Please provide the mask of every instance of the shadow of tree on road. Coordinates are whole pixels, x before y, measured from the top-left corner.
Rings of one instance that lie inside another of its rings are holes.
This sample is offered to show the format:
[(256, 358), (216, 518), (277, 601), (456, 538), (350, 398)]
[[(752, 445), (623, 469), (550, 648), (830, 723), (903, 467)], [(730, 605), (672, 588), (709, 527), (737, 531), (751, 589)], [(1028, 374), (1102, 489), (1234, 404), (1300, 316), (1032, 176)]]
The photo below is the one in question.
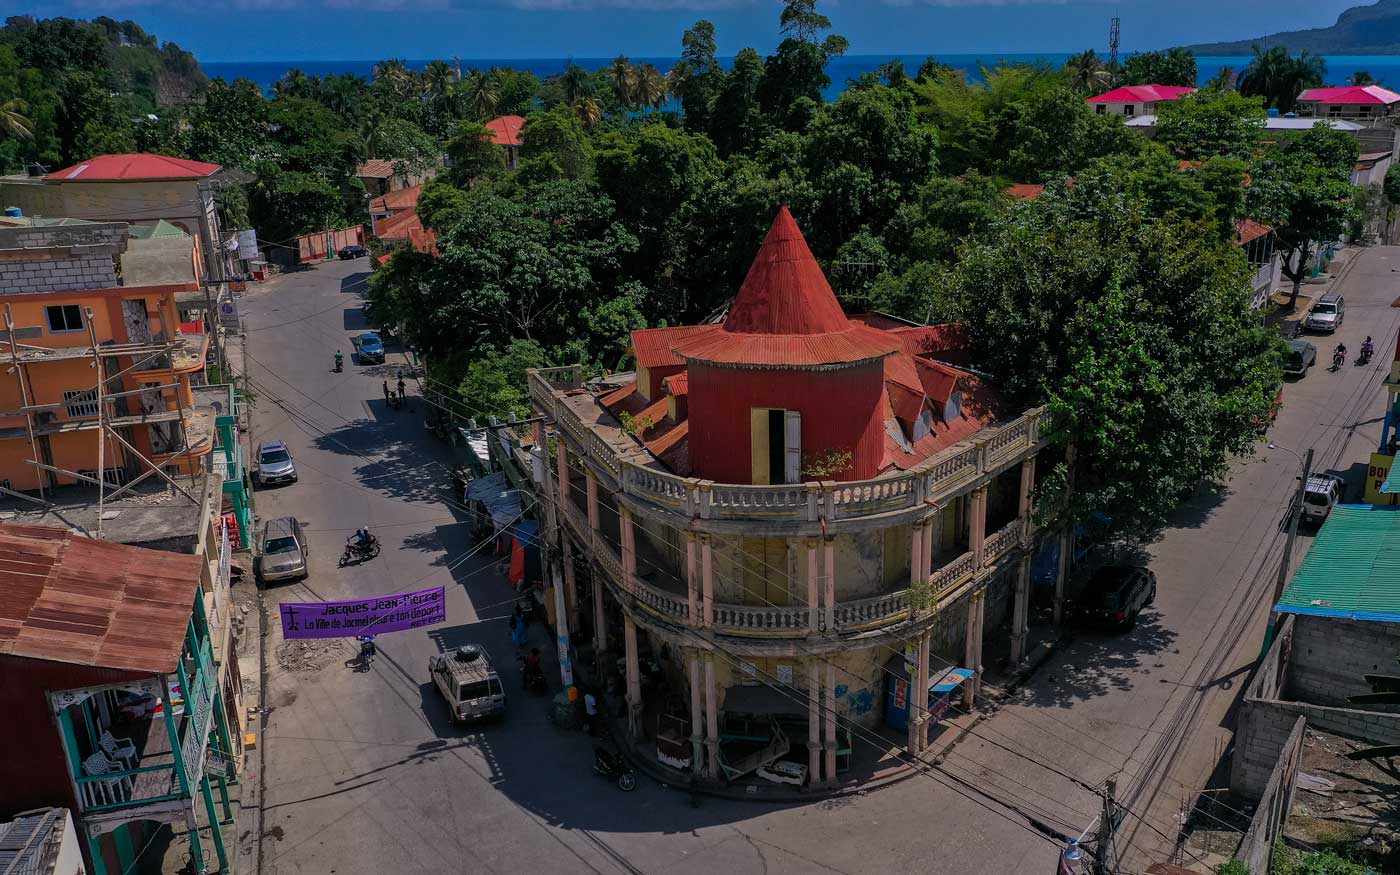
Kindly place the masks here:
[(1016, 698), (1018, 704), (1033, 706), (1068, 708), (1088, 699), (1128, 690), (1143, 682), (1140, 672), (1154, 660), (1157, 654), (1170, 650), (1178, 637), (1177, 633), (1161, 625), (1154, 611), (1142, 616), (1133, 632), (1119, 635), (1091, 632), (1079, 633), (1058, 658), (1041, 669), (1035, 682), (1022, 688)]

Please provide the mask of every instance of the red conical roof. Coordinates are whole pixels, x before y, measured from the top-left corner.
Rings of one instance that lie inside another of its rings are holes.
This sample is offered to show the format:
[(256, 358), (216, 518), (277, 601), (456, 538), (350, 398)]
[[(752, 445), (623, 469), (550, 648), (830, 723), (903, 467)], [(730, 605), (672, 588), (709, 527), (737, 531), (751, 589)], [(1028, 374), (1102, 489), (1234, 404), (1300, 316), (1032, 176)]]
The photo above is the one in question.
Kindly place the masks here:
[(777, 367), (831, 365), (863, 361), (888, 355), (896, 350), (899, 344), (882, 332), (849, 322), (787, 207), (781, 207), (752, 264), (721, 329), (686, 339), (673, 348), (679, 357), (720, 364)]

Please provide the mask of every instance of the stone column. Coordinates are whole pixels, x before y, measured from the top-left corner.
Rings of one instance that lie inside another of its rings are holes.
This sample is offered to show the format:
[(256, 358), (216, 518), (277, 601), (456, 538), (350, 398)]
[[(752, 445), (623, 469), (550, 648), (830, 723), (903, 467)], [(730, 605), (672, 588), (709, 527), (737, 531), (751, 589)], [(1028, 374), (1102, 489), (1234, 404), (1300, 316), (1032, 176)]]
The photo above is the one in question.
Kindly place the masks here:
[(708, 750), (704, 775), (710, 778), (720, 777), (718, 707), (717, 686), (713, 652), (708, 651), (704, 654), (705, 684), (706, 733), (705, 744)]
[(702, 775), (704, 762), (703, 706), (704, 700), (699, 649), (691, 648), (687, 650), (687, 664), (691, 706), (691, 731), (692, 763), (691, 770), (693, 776)]
[[(592, 566), (591, 581), (592, 585), (594, 609), (594, 641), (595, 659), (600, 659), (607, 650), (607, 631), (604, 601), (604, 591), (606, 584), (601, 573), (596, 566)], [(598, 679), (600, 683), (606, 681), (607, 673), (605, 671)]]
[(922, 530), (923, 540), (924, 571), (926, 579), (933, 569), (934, 551), (934, 531), (941, 519), (941, 514), (935, 514), (925, 522)]
[(835, 590), (835, 569), (834, 538), (828, 536), (823, 545), (825, 578), (824, 583), (824, 623), (827, 631), (834, 631), (835, 627), (834, 618), (834, 609), (836, 601)]
[(1013, 665), (1021, 661), (1025, 656), (1025, 647), (1028, 630), (1028, 623), (1031, 557), (1028, 552), (1023, 551), (1017, 566), (1014, 588), (1013, 607), (1011, 622), (1010, 660)]
[(835, 689), (835, 668), (832, 662), (826, 661), (826, 679), (822, 693), (825, 700), (825, 724), (824, 728), (825, 742), (823, 747), (824, 757), (824, 778), (829, 784), (836, 781), (837, 720)]
[[(929, 664), (931, 648), (931, 631), (926, 631), (921, 635), (918, 649), (919, 689), (926, 691), (930, 681)], [(923, 708), (923, 712), (920, 724), (919, 739), (919, 747), (921, 751), (927, 747), (928, 741), (928, 732), (931, 721), (927, 712), (927, 692), (920, 699)]]
[(564, 511), (564, 506), (570, 499), (570, 481), (567, 446), (561, 436), (556, 436), (556, 454), (558, 489), (558, 495), (561, 515)]
[(1030, 513), (1036, 466), (1036, 458), (1034, 454), (1022, 461), (1020, 473), (1020, 485), (1018, 501), (1018, 517), (1024, 519), (1028, 517)]
[(964, 705), (969, 711), (975, 707), (976, 683), (976, 670), (981, 660), (979, 645), (978, 624), (980, 616), (978, 606), (980, 592), (975, 590), (967, 595), (967, 622), (965, 638), (965, 666), (975, 672), (964, 683)]
[(986, 521), (987, 497), (987, 486), (982, 486), (971, 493), (969, 529), (970, 550), (973, 555), (974, 568), (980, 571), (983, 562)]
[(975, 702), (980, 695), (980, 691), (984, 669), (983, 663), (986, 601), (986, 589), (981, 589), (975, 595), (975, 605), (977, 609), (975, 662), (970, 667), (975, 668), (976, 673), (973, 677), (973, 701)]
[(623, 577), (622, 585), (625, 591), (632, 593), (636, 593), (636, 565), (635, 534), (632, 513), (629, 508), (624, 505), (620, 505), (621, 558)]
[(820, 675), (820, 661), (815, 658), (809, 658), (808, 665), (809, 726), (808, 742), (809, 762), (809, 786), (816, 786), (821, 782), (822, 746), (821, 739), (822, 717), (820, 702), (822, 691)]
[(927, 561), (923, 550), (924, 546), (924, 531), (925, 525), (922, 521), (914, 524), (911, 529), (911, 548), (910, 587), (914, 586), (927, 579)]
[(633, 741), (639, 740), (640, 731), (641, 697), (638, 658), (637, 630), (635, 622), (630, 615), (624, 614), (625, 671), (626, 675), (626, 698), (628, 709), (628, 731)]
[(1065, 591), (1069, 567), (1069, 555), (1072, 548), (1071, 528), (1067, 523), (1064, 528), (1057, 536), (1059, 543), (1059, 553), (1056, 574), (1053, 607), (1053, 623), (1057, 628), (1063, 626), (1064, 616)]
[(576, 574), (573, 555), (572, 539), (566, 535), (562, 539), (562, 554), (563, 572), (565, 587), (566, 617), (562, 618), (570, 632), (578, 631), (578, 617), (580, 609), (577, 603)]
[(687, 597), (687, 620), (689, 626), (696, 627), (701, 625), (699, 612), (700, 600), (700, 588), (699, 571), (697, 567), (696, 544), (696, 533), (687, 530), (683, 534), (685, 542)]
[(596, 477), (590, 472), (585, 472), (587, 513), (589, 528), (596, 533), (600, 527), (598, 485)]
[(714, 621), (714, 605), (712, 536), (706, 533), (699, 534), (701, 546), (702, 596), (703, 596), (702, 623), (703, 628), (712, 628)]
[[(807, 562), (807, 591), (809, 610), (809, 633), (816, 634), (820, 629), (820, 606), (821, 590), (819, 577), (818, 554), (818, 540), (814, 538), (807, 538), (806, 542)], [(814, 684), (812, 690), (817, 689)]]

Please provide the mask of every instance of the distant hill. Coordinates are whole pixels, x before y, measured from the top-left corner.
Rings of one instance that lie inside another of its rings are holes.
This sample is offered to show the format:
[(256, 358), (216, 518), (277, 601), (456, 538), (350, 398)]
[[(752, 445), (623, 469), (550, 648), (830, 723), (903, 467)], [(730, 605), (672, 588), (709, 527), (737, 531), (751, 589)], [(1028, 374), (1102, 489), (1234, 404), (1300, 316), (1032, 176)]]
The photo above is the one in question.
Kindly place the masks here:
[(1192, 45), (1189, 49), (1199, 55), (1251, 55), (1254, 44), (1264, 48), (1282, 45), (1294, 53), (1305, 50), (1317, 54), (1347, 55), (1400, 54), (1400, 0), (1382, 0), (1374, 5), (1353, 7), (1340, 14), (1335, 26), (1277, 33), (1246, 40)]

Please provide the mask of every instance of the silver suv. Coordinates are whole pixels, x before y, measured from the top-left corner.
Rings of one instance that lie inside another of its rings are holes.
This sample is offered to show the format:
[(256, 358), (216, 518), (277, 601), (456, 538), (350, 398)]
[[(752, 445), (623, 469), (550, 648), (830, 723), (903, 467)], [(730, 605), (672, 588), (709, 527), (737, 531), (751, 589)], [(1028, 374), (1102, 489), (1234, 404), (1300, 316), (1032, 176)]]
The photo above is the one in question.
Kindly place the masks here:
[(1310, 330), (1326, 332), (1334, 332), (1343, 323), (1345, 312), (1345, 305), (1343, 296), (1335, 294), (1323, 294), (1313, 306), (1304, 321), (1304, 327)]
[(1310, 475), (1305, 488), (1302, 509), (1302, 521), (1321, 525), (1330, 514), (1331, 509), (1342, 500), (1345, 487), (1344, 483), (1337, 475)]
[(289, 517), (271, 519), (265, 523), (262, 536), (260, 553), (255, 562), (255, 572), (258, 579), (267, 582), (291, 579), (303, 579), (309, 575), (309, 548), (302, 528), (296, 519)]
[(278, 440), (261, 442), (257, 448), (256, 461), (257, 465), (256, 476), (258, 484), (263, 486), (283, 482), (293, 483), (297, 481), (297, 469), (285, 442)]

